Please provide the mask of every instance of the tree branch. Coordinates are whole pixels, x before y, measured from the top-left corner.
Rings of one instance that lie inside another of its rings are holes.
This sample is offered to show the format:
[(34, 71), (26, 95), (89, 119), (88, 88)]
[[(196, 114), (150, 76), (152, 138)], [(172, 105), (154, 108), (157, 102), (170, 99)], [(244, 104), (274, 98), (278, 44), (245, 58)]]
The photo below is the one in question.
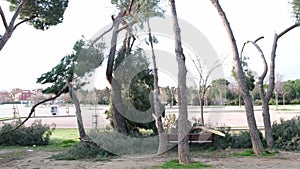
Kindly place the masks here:
[(27, 2), (27, 0), (22, 0), (18, 7), (17, 8), (10, 22), (9, 27), (9, 28), (13, 30), (14, 26), (14, 24), (16, 20), (19, 15), (19, 14), (21, 11), (23, 7)]
[(16, 24), (13, 29), (14, 30), (20, 25), (25, 22), (29, 21), (35, 18), (37, 16), (31, 16), (31, 17), (23, 20)]
[(30, 116), (31, 117), (35, 110), (35, 108), (41, 104), (42, 104), (49, 101), (53, 100), (57, 98), (62, 94), (68, 89), (68, 85), (66, 84), (60, 91), (60, 92), (53, 97), (48, 98), (36, 104), (32, 107), (30, 112), (29, 114), (24, 121), (17, 126), (11, 131), (14, 131), (18, 129), (18, 128), (25, 124), (25, 122), (29, 120)]
[(300, 26), (300, 23), (297, 23), (293, 25), (288, 28), (282, 32), (278, 35), (278, 39), (285, 34), (291, 30), (299, 26)]
[(0, 5), (0, 13), (3, 23), (4, 26), (7, 31), (8, 27), (8, 26), (5, 15)]
[(271, 55), (270, 70), (269, 83), (269, 87), (266, 96), (269, 98), (271, 98), (275, 85), (275, 59), (276, 55), (277, 45), (279, 38), (286, 34), (286, 33), (299, 26), (300, 26), (300, 23), (297, 23), (289, 27), (279, 34), (277, 35), (275, 32), (274, 37), (272, 49)]
[(264, 36), (262, 36), (258, 38), (254, 41), (256, 43), (260, 40), (264, 38)]

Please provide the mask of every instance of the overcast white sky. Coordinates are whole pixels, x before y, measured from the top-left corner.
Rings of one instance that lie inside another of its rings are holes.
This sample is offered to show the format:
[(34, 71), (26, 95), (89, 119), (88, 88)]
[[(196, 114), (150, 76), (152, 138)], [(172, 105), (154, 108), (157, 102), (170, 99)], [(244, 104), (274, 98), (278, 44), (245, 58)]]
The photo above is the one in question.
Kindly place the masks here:
[[(70, 0), (69, 5), (64, 16), (64, 22), (45, 31), (39, 31), (25, 24), (18, 27), (9, 41), (0, 53), (0, 90), (10, 90), (13, 88), (32, 89), (42, 86), (35, 84), (36, 79), (43, 73), (48, 71), (58, 63), (63, 56), (70, 53), (75, 42), (83, 35), (88, 39), (92, 37), (95, 33), (111, 23), (110, 16), (117, 11), (112, 7), (109, 0)], [(291, 8), (286, 0), (219, 0), (222, 6), (227, 15), (233, 30), (240, 50), (245, 40), (254, 40), (258, 37), (265, 36), (265, 40), (260, 41), (268, 61), (270, 54), (274, 32), (280, 32), (292, 24), (294, 20), (291, 13)], [(215, 8), (211, 5), (210, 0), (192, 0), (188, 1), (180, 0), (176, 1), (178, 17), (192, 24), (207, 37), (219, 55), (230, 55), (227, 60), (224, 69), (226, 76), (230, 76), (232, 58), (230, 54), (229, 42), (226, 33), (217, 13)], [(300, 78), (299, 73), (300, 57), (300, 29), (298, 28), (290, 32), (279, 41), (276, 60), (277, 64), (276, 69), (277, 73), (283, 74), (285, 80)], [(259, 71), (261, 63), (255, 53), (248, 49), (248, 54), (254, 55), (251, 61), (254, 70)], [(5, 0), (0, 0), (1, 6), (9, 19), (8, 4)], [(101, 79), (99, 85), (102, 87), (106, 84), (105, 79)], [(1, 21), (0, 31), (1, 35), (4, 31)], [(182, 31), (186, 27), (181, 27)]]

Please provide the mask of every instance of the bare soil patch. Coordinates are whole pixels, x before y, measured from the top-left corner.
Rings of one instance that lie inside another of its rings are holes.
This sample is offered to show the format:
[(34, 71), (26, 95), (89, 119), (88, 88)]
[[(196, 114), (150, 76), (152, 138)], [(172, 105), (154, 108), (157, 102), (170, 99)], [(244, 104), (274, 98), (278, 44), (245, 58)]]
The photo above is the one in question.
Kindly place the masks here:
[[(157, 156), (139, 157), (132, 157), (126, 156), (118, 157), (105, 161), (81, 160), (68, 161), (62, 160), (56, 160), (49, 158), (52, 155), (59, 152), (51, 152), (43, 150), (29, 149), (24, 149), (20, 150), (14, 149), (10, 150), (4, 149), (6, 150), (0, 150), (0, 168), (5, 169), (54, 169), (52, 168), (59, 169), (101, 169), (112, 168), (116, 169), (141, 168), (154, 168), (169, 160), (177, 158), (177, 154), (174, 150), (165, 154)], [(233, 169), (244, 168), (263, 169), (267, 168), (272, 169), (291, 169), (300, 168), (300, 152), (289, 152), (281, 151), (276, 155), (268, 157), (236, 157), (229, 155), (235, 152), (244, 150), (222, 150), (224, 151), (202, 152), (192, 152), (192, 159), (195, 161), (199, 161), (206, 164), (212, 164), (211, 168), (220, 169)]]

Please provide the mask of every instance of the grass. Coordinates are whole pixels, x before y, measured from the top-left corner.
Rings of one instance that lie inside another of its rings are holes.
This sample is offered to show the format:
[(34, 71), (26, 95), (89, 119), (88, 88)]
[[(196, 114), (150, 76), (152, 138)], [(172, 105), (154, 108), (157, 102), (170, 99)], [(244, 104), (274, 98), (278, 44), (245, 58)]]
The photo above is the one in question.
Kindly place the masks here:
[(212, 167), (212, 165), (204, 164), (200, 162), (193, 161), (189, 164), (181, 164), (180, 165), (179, 160), (175, 159), (173, 160), (171, 160), (166, 162), (159, 167), (159, 168), (166, 169), (176, 169), (189, 168), (187, 169), (205, 168)]
[[(252, 149), (247, 149), (249, 150), (246, 150), (242, 152), (232, 154), (232, 156), (237, 157), (245, 157), (252, 156), (256, 156), (253, 151)], [(271, 152), (267, 150), (266, 150), (264, 154), (261, 155), (264, 157), (266, 157), (273, 156), (279, 152), (277, 151)]]
[(36, 148), (39, 149), (51, 151), (58, 151), (65, 150), (65, 148), (70, 147), (74, 145), (78, 144), (79, 140), (79, 136), (78, 129), (55, 129), (50, 137), (50, 144), (46, 146), (41, 146)]

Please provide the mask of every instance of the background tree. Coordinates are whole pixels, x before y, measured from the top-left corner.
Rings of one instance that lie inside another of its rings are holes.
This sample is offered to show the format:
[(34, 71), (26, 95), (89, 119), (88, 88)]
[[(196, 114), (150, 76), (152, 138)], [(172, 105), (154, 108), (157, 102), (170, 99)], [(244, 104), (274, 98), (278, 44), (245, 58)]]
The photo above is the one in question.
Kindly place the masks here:
[(197, 71), (197, 75), (196, 77), (198, 84), (198, 94), (200, 106), (201, 124), (204, 125), (204, 113), (203, 106), (204, 108), (205, 97), (208, 91), (211, 86), (209, 81), (214, 70), (221, 66), (222, 66), (222, 62), (220, 61), (219, 60), (214, 63), (212, 67), (205, 71), (205, 67), (203, 66), (207, 65), (205, 61), (201, 60), (200, 56), (195, 56), (195, 58), (192, 58), (192, 61)]
[(220, 106), (223, 105), (224, 105), (224, 101), (226, 100), (226, 97), (228, 86), (230, 83), (226, 79), (222, 78), (221, 79), (217, 79), (212, 81), (211, 88), (210, 92), (211, 96), (217, 98), (218, 101)]
[(298, 22), (300, 21), (300, 0), (292, 0), (291, 5), (292, 3), (293, 13), (297, 23)]
[(218, 0), (211, 0), (212, 3), (216, 9), (224, 25), (230, 40), (230, 44), (232, 49), (234, 65), (235, 66), (235, 70), (238, 81), (238, 83), (240, 87), (242, 92), (245, 105), (247, 120), (251, 138), (251, 140), (253, 148), (253, 152), (256, 154), (262, 154), (264, 153), (264, 149), (261, 140), (259, 136), (259, 133), (254, 115), (253, 105), (252, 98), (250, 94), (245, 75), (242, 65), (234, 35), (228, 20), (225, 13), (220, 5)]
[(175, 97), (176, 93), (176, 88), (172, 86), (173, 87), (167, 86), (165, 89), (165, 90), (167, 97), (167, 102), (169, 105), (171, 109), (172, 107), (173, 106), (177, 104), (177, 101)]
[(275, 90), (274, 88), (275, 92), (275, 96), (277, 96), (276, 99), (276, 109), (278, 105), (278, 96), (280, 95), (282, 98), (282, 103), (284, 107), (285, 110), (285, 105), (286, 101), (285, 100), (286, 96), (289, 92), (289, 88), (286, 88), (285, 84), (284, 86), (283, 75), (277, 74), (276, 73)]
[(64, 13), (68, 5), (68, 0), (37, 0), (7, 0), (10, 4), (10, 11), (14, 12), (13, 16), (10, 21), (8, 21), (0, 5), (0, 13), (4, 28), (5, 31), (4, 34), (0, 35), (0, 52), (6, 43), (12, 35), (15, 29), (20, 25), (24, 23), (27, 23), (31, 25), (35, 28), (41, 30), (46, 30), (50, 27), (58, 24), (62, 22)]
[(181, 42), (181, 38), (180, 29), (178, 21), (176, 9), (175, 0), (169, 0), (171, 10), (173, 19), (173, 29), (175, 36), (175, 52), (178, 65), (178, 104), (179, 108), (178, 123), (178, 153), (179, 163), (187, 164), (191, 163), (189, 153), (188, 134), (190, 129), (189, 126), (188, 122), (187, 103), (187, 97), (186, 74), (187, 72), (185, 62), (185, 55), (184, 55), (182, 46)]
[[(253, 90), (254, 90), (255, 86), (255, 79), (254, 72), (250, 69), (248, 64), (249, 58), (250, 57), (245, 56), (241, 56), (241, 64), (245, 75), (248, 91), (249, 89), (249, 91), (251, 95)], [(236, 81), (238, 81), (237, 76), (235, 69), (235, 68), (233, 65), (232, 71), (232, 75)], [(241, 95), (242, 93), (240, 88), (238, 85), (238, 91), (237, 91), (239, 95), (239, 106), (241, 106)]]
[[(125, 120), (126, 128), (129, 134), (139, 134), (139, 128), (147, 129), (151, 129), (155, 135), (157, 134), (157, 130), (153, 116), (154, 109), (150, 106), (153, 104), (153, 95), (151, 98), (151, 92), (153, 89), (153, 72), (148, 68), (150, 64), (147, 57), (144, 52), (141, 48), (138, 48), (130, 53), (125, 53), (124, 50), (120, 49), (116, 58), (115, 65), (118, 70), (115, 70), (114, 76), (117, 79), (120, 86), (122, 108), (126, 116)], [(109, 111), (106, 112), (114, 128), (115, 123), (113, 123), (114, 118), (113, 117), (112, 106)], [(139, 70), (141, 67), (149, 69)], [(130, 80), (130, 84), (128, 87), (128, 78)], [(159, 107), (161, 111), (165, 110), (161, 107)], [(118, 66), (123, 66), (119, 69)], [(134, 73), (139, 72), (136, 74)]]
[[(153, 36), (152, 35), (151, 28), (149, 20), (149, 17), (152, 15), (149, 15), (149, 16), (146, 20), (148, 28), (149, 42), (150, 42), (152, 59), (153, 63), (154, 75), (154, 93), (153, 91), (154, 99), (154, 115), (155, 119), (159, 137), (159, 143), (158, 154), (161, 154), (167, 151), (168, 142), (167, 139), (167, 134), (164, 129), (164, 126), (162, 121), (162, 117), (160, 96), (160, 90), (158, 84), (158, 70), (156, 62), (156, 57), (154, 49), (154, 43), (157, 42), (156, 38)], [(157, 6), (158, 5), (156, 4), (153, 6)], [(158, 1), (156, 1), (156, 3), (160, 2)], [(149, 6), (146, 7), (149, 8)]]
[(76, 114), (79, 133), (81, 139), (85, 139), (86, 135), (81, 114), (80, 104), (79, 100), (76, 95), (74, 89), (78, 89), (83, 86), (87, 84), (84, 77), (86, 76), (102, 64), (104, 56), (102, 52), (104, 45), (100, 44), (96, 47), (89, 44), (83, 40), (78, 40), (75, 44), (73, 48), (73, 52), (71, 54), (67, 55), (61, 59), (60, 63), (50, 70), (50, 71), (43, 74), (37, 79), (37, 83), (46, 84), (51, 84), (51, 86), (43, 90), (43, 94), (54, 94), (55, 96), (44, 100), (34, 105), (28, 117), (23, 121), (21, 125), (25, 123), (31, 116), (34, 111), (35, 107), (47, 101), (53, 100), (60, 96), (61, 94), (65, 93), (69, 93), (70, 97), (74, 104), (76, 109), (75, 114)]
[(289, 93), (287, 95), (287, 101), (291, 104), (299, 104), (300, 102), (300, 79), (295, 79), (297, 80), (289, 80), (284, 84), (285, 88), (289, 89)]

